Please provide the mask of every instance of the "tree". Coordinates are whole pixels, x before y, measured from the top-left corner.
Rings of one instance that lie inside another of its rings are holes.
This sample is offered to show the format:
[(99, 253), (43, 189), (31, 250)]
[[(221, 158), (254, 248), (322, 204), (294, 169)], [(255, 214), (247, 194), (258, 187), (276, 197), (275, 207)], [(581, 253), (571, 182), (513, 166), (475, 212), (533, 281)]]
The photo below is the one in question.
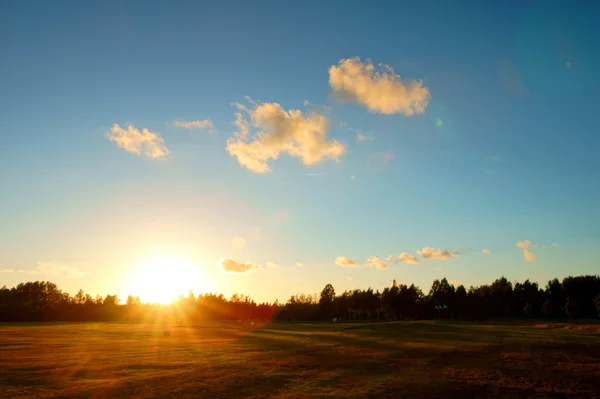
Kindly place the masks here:
[(325, 320), (329, 320), (335, 315), (335, 311), (334, 307), (335, 301), (336, 296), (334, 287), (330, 284), (327, 284), (321, 292), (319, 302), (319, 311), (321, 318)]
[(527, 317), (531, 317), (533, 308), (531, 304), (528, 301), (523, 309), (523, 311)]
[(547, 317), (551, 317), (554, 313), (554, 308), (551, 301), (549, 297), (548, 297), (542, 306), (542, 313)]
[(577, 317), (578, 315), (578, 304), (572, 297), (568, 296), (565, 304), (562, 309), (569, 317), (569, 321), (572, 322), (572, 319)]
[(600, 293), (599, 293), (594, 300), (594, 302), (596, 309), (598, 313), (598, 316), (600, 316)]

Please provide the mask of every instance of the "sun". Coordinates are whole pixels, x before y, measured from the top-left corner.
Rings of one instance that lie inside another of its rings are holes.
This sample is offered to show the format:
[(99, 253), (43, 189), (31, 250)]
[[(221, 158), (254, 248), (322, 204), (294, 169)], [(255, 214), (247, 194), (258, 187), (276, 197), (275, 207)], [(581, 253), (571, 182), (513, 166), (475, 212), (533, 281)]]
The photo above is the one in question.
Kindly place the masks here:
[(207, 285), (206, 277), (203, 274), (198, 266), (184, 257), (167, 254), (163, 254), (154, 256), (141, 263), (139, 268), (132, 274), (131, 289), (134, 295), (139, 296), (142, 302), (157, 303), (168, 304), (181, 295), (186, 295), (191, 290), (195, 293), (204, 292)]

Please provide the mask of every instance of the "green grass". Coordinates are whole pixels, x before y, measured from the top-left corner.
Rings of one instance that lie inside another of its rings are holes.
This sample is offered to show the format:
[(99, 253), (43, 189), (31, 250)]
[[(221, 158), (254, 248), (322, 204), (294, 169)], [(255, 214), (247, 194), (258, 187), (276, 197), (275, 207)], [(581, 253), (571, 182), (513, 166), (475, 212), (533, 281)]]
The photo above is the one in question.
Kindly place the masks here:
[(597, 398), (600, 378), (600, 335), (597, 328), (566, 329), (563, 325), (493, 325), (457, 323), (413, 322), (316, 324), (280, 323), (264, 325), (241, 323), (169, 326), (170, 336), (165, 336), (160, 325), (91, 323), (87, 324), (0, 324), (0, 397), (46, 398), (57, 397), (101, 398), (142, 397), (276, 398), (329, 397), (342, 398), (361, 397), (384, 398), (457, 398), (554, 397)]

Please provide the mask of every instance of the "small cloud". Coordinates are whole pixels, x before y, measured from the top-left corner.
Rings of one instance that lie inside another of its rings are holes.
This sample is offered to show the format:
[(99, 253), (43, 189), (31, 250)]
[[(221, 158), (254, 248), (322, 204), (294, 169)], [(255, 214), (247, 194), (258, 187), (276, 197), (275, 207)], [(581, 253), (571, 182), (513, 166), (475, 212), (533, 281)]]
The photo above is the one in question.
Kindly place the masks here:
[(354, 277), (349, 276), (347, 276), (347, 279), (351, 281), (355, 280), (352, 278)]
[(437, 118), (435, 123), (435, 127), (438, 128), (442, 128), (444, 124), (443, 120), (439, 118)]
[(140, 131), (131, 124), (128, 124), (126, 129), (122, 128), (117, 124), (114, 124), (109, 132), (105, 134), (107, 138), (121, 148), (128, 152), (138, 155), (142, 155), (153, 159), (166, 157), (170, 153), (165, 145), (163, 139), (156, 133), (151, 132), (145, 128)]
[(490, 168), (486, 168), (485, 170), (484, 168), (484, 173), (488, 174), (492, 173), (493, 170)]
[(406, 252), (402, 252), (397, 258), (399, 261), (410, 264), (418, 264), (419, 262), (416, 257), (411, 254), (410, 254)]
[(450, 280), (448, 282), (452, 285), (456, 285), (454, 286), (460, 285), (460, 281), (456, 280)]
[(37, 261), (38, 266), (34, 269), (28, 273), (35, 274), (40, 274), (49, 275), (62, 276), (68, 279), (77, 279), (85, 277), (88, 273), (79, 271), (76, 267), (74, 267), (63, 265), (53, 262), (41, 262)]
[(341, 122), (340, 124), (339, 122), (339, 127), (341, 128), (346, 126), (348, 124), (345, 122)]
[(443, 250), (430, 247), (425, 247), (421, 250), (417, 250), (417, 254), (424, 259), (430, 259), (445, 260), (460, 256), (459, 251), (450, 252), (446, 249)]
[(240, 236), (237, 236), (232, 239), (232, 246), (235, 251), (242, 251), (245, 246), (245, 241), (244, 237)]
[(482, 251), (483, 254), (490, 254), (490, 250), (486, 248), (485, 247)]
[[(256, 105), (254, 109), (249, 109), (241, 104), (236, 104), (238, 109), (249, 115), (249, 122), (241, 112), (236, 113), (236, 121), (234, 122), (238, 129), (234, 137), (228, 138), (226, 148), (230, 155), (236, 157), (240, 165), (256, 173), (265, 173), (271, 171), (269, 161), (278, 159), (281, 154), (286, 153), (290, 156), (300, 158), (304, 165), (310, 166), (321, 162), (325, 159), (329, 158), (337, 161), (346, 151), (346, 147), (339, 141), (328, 139), (327, 134), (327, 127), (328, 121), (326, 117), (313, 111), (308, 111), (305, 115), (299, 110), (285, 110), (277, 103), (264, 103)], [(258, 129), (256, 137), (249, 141), (250, 124)]]
[(555, 243), (553, 243), (552, 245), (553, 247), (557, 247), (561, 244)]
[(384, 270), (388, 268), (387, 264), (382, 260), (375, 256), (372, 256), (367, 259), (367, 264), (376, 268), (380, 270)]
[(525, 262), (532, 262), (536, 260), (536, 256), (527, 249), (525, 247), (524, 252), (524, 258)]
[(356, 261), (344, 256), (338, 256), (335, 261), (336, 265), (343, 267), (353, 267), (357, 265)]
[(174, 121), (173, 124), (178, 127), (189, 129), (207, 129), (208, 132), (212, 134), (214, 127), (213, 123), (210, 120), (207, 119), (203, 120), (181, 121)]
[(269, 261), (266, 264), (268, 267), (275, 268), (279, 266), (275, 263), (271, 261)]
[(304, 264), (301, 262), (296, 262), (296, 266), (299, 267), (304, 267)]
[(15, 271), (12, 269), (0, 269), (0, 273), (11, 273)]
[(252, 272), (250, 271), (261, 269), (260, 265), (249, 263), (239, 263), (231, 259), (222, 259), (219, 263), (221, 270), (226, 273), (241, 273)]
[(571, 61), (567, 61), (565, 65), (566, 70), (567, 69), (571, 69), (572, 66), (572, 62)]
[(401, 113), (407, 116), (424, 113), (430, 98), (430, 91), (424, 87), (422, 81), (413, 80), (407, 81), (402, 81), (399, 75), (395, 74), (393, 68), (387, 65), (381, 65), (382, 72), (378, 72), (370, 61), (361, 62), (359, 57), (343, 59), (329, 68), (329, 84), (335, 94), (345, 100), (355, 102), (364, 106), (370, 111), (385, 114)]
[(525, 241), (520, 241), (516, 243), (516, 247), (523, 249), (525, 249), (529, 248), (532, 244), (533, 243), (529, 240), (523, 240)]
[(544, 249), (548, 249), (550, 247), (546, 244), (545, 244), (540, 248)]
[(357, 142), (372, 141), (373, 139), (373, 134), (371, 133), (367, 133), (360, 131), (358, 131), (356, 135), (356, 140)]
[(496, 162), (500, 160), (500, 156), (498, 155), (492, 155), (487, 157), (488, 160)]

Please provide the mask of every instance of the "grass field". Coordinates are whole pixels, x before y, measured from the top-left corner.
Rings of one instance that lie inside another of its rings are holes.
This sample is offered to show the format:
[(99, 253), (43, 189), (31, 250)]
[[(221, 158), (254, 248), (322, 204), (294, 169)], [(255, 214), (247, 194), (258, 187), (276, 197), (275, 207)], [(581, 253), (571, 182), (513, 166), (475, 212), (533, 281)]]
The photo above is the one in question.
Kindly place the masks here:
[(586, 331), (549, 325), (488, 325), (424, 322), (399, 322), (363, 324), (256, 324), (242, 323), (168, 326), (171, 335), (165, 336), (159, 325), (90, 323), (86, 324), (0, 324), (0, 397), (15, 398), (51, 397), (110, 398), (132, 397), (289, 398), (313, 397), (432, 398), (538, 398), (551, 397), (596, 398), (600, 389), (600, 333), (596, 327)]

